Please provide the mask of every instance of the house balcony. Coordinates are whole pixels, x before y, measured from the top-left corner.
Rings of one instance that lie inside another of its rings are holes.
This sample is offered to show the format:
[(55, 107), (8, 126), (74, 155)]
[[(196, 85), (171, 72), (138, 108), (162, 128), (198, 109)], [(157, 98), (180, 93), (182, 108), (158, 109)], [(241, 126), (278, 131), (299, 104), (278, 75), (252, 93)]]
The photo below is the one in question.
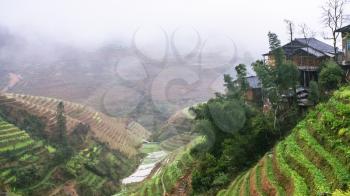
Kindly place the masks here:
[(319, 66), (312, 66), (305, 65), (301, 66), (297, 66), (298, 69), (302, 71), (318, 71), (319, 70)]

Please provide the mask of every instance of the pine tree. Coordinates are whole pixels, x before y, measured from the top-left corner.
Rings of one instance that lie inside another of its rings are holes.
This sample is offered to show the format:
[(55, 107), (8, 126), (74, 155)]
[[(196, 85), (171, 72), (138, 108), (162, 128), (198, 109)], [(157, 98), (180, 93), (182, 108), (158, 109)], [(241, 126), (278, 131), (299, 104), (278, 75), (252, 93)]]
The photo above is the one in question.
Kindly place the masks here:
[(58, 142), (62, 144), (63, 145), (67, 145), (67, 141), (66, 130), (67, 132), (66, 123), (66, 118), (64, 112), (64, 105), (62, 101), (57, 105), (56, 121), (57, 119), (57, 126)]
[(235, 68), (237, 75), (237, 81), (242, 95), (246, 95), (245, 94), (249, 87), (249, 86), (246, 76), (247, 78), (247, 72), (246, 65), (242, 64), (240, 64), (235, 67)]

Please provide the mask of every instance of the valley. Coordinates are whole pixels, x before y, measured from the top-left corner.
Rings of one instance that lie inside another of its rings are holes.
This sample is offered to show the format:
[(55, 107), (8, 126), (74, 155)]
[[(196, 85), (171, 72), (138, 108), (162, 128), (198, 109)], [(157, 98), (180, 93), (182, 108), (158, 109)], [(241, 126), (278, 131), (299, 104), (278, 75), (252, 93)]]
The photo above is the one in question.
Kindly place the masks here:
[(153, 0), (118, 1), (102, 0), (49, 0), (0, 0), (0, 196), (251, 196), (350, 196), (350, 0), (269, 1), (195, 0), (175, 1)]

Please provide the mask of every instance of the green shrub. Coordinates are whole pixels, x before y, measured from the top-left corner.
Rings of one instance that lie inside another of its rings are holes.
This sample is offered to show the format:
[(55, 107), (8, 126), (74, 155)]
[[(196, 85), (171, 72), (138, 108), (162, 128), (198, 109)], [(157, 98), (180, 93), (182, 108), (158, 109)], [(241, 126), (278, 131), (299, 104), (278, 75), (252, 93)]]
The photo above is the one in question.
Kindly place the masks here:
[(333, 61), (328, 61), (324, 63), (320, 72), (319, 79), (319, 83), (321, 87), (322, 88), (327, 91), (336, 89), (337, 88), (340, 86), (343, 76), (343, 71), (339, 65)]

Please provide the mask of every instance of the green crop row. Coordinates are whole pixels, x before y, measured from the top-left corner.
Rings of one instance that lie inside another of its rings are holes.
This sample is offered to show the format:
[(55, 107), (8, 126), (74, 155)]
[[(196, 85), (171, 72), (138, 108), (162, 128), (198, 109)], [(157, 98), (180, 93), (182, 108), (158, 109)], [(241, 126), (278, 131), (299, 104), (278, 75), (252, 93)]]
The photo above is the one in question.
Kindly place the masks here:
[(278, 183), (275, 176), (273, 169), (272, 160), (268, 154), (266, 157), (265, 167), (266, 167), (267, 176), (270, 182), (275, 187), (277, 191), (278, 196), (282, 196), (286, 195), (284, 190)]
[(308, 195), (308, 189), (306, 184), (303, 178), (295, 171), (291, 169), (283, 156), (285, 152), (285, 144), (282, 142), (280, 142), (276, 147), (276, 158), (278, 162), (280, 168), (283, 174), (287, 177), (291, 179), (294, 185), (293, 195), (302, 196)]
[(219, 193), (222, 195), (232, 195), (232, 192), (233, 194), (235, 188), (238, 186), (239, 182), (243, 177), (244, 176), (243, 173), (238, 176), (236, 178), (227, 189), (228, 190), (224, 190)]
[[(350, 164), (348, 161), (350, 158), (350, 145), (346, 145), (350, 140), (350, 104), (345, 104), (338, 101), (332, 98), (327, 104), (323, 104), (317, 107), (319, 112), (315, 111), (309, 112), (313, 115), (307, 119), (307, 127), (305, 123), (302, 128), (307, 128), (314, 137), (325, 149), (330, 151), (344, 164), (350, 169)], [(338, 122), (334, 124), (340, 124), (335, 130), (331, 131), (325, 124), (318, 120), (317, 116), (323, 113), (332, 113), (336, 114), (336, 118)]]
[(245, 179), (244, 186), (243, 185), (244, 189), (243, 192), (245, 196), (249, 196), (250, 194), (250, 179), (251, 171), (249, 171), (248, 174)]
[(20, 130), (16, 127), (9, 127), (11, 128), (1, 129), (0, 131), (0, 135), (5, 135), (3, 134), (11, 133), (17, 131), (18, 131)]
[(260, 196), (261, 195), (265, 196), (266, 194), (265, 195), (263, 191), (262, 190), (262, 180), (261, 176), (262, 172), (262, 165), (258, 163), (255, 169), (255, 177), (254, 181), (255, 180), (257, 192), (258, 192)]
[(16, 141), (16, 142), (21, 141), (27, 140), (31, 138), (30, 137), (29, 135), (22, 135), (24, 136), (15, 137), (7, 139), (4, 139), (0, 140), (0, 146), (8, 144), (11, 144)]
[(23, 131), (19, 130), (18, 131), (5, 134), (1, 135), (0, 136), (1, 141), (2, 139), (10, 137), (17, 136), (17, 137), (22, 135), (26, 135), (27, 133)]
[(34, 143), (34, 141), (32, 140), (26, 140), (28, 141), (18, 143), (11, 145), (0, 148), (0, 152), (3, 152), (15, 150), (19, 149), (24, 148)]
[(237, 185), (232, 191), (229, 195), (228, 193), (229, 196), (230, 194), (237, 195), (241, 195), (239, 194), (243, 191), (244, 194), (245, 192), (245, 190), (241, 189), (245, 187), (246, 183), (247, 175), (248, 177), (250, 173), (248, 170), (244, 175), (239, 181)]
[(234, 195), (239, 195), (240, 188), (243, 182), (243, 181), (245, 178), (246, 172), (243, 176), (243, 174), (237, 178), (234, 184), (231, 185), (233, 186), (230, 186), (228, 190), (227, 190), (225, 195), (229, 196)]
[(17, 128), (11, 124), (7, 123), (3, 121), (1, 121), (2, 123), (0, 126), (0, 133), (3, 129), (4, 130), (11, 128)]
[(330, 192), (330, 188), (325, 177), (319, 169), (304, 156), (303, 152), (300, 148), (295, 140), (295, 136), (293, 132), (289, 137), (287, 137), (285, 141), (284, 141), (286, 145), (285, 152), (286, 155), (291, 157), (294, 161), (292, 162), (295, 162), (303, 168), (305, 168), (306, 173), (305, 174), (303, 170), (298, 173), (303, 172), (306, 176), (308, 172), (309, 174), (308, 178), (309, 177), (313, 178), (311, 179), (307, 179), (308, 183), (310, 180), (312, 184), (310, 187), (312, 187), (312, 191), (315, 191), (317, 195), (318, 194), (324, 193), (326, 192)]
[(342, 140), (338, 138), (333, 135), (327, 134), (330, 132), (324, 131), (326, 130), (322, 131), (316, 130), (316, 132), (310, 132), (310, 134), (312, 134), (319, 143), (322, 143), (322, 146), (326, 149), (324, 150), (332, 151), (332, 154), (344, 164), (347, 165), (347, 168), (350, 168), (350, 162), (347, 160), (350, 160), (350, 145), (346, 145)]
[(306, 129), (300, 129), (298, 132), (298, 136), (307, 143), (308, 146), (313, 150), (320, 156), (324, 158), (332, 167), (335, 175), (338, 180), (339, 181), (341, 186), (343, 185), (350, 184), (350, 176), (349, 171), (347, 171), (345, 167), (332, 155), (328, 152), (318, 143), (316, 139), (315, 139), (310, 135)]

